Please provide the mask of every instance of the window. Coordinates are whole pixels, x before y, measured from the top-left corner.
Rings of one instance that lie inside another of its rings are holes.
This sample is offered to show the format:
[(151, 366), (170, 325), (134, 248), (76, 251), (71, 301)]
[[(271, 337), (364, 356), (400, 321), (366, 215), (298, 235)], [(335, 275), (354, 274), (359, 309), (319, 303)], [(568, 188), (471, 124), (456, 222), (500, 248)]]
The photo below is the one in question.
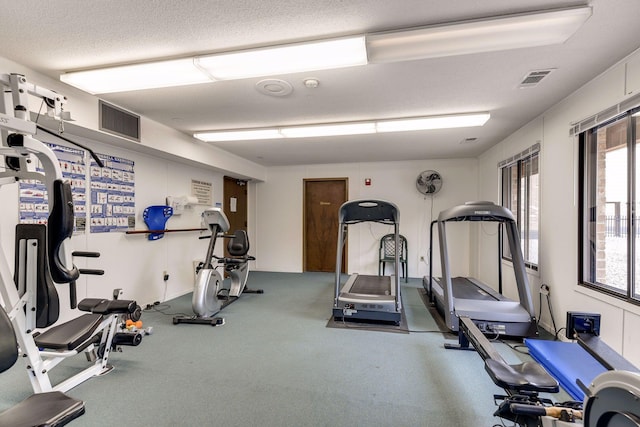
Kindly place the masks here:
[(640, 141), (637, 139), (639, 120), (637, 108), (579, 134), (580, 154), (580, 239), (580, 264), (579, 277), (580, 283), (628, 300), (640, 300), (640, 225), (638, 221), (640, 197), (640, 150), (637, 145)]
[[(499, 164), (501, 171), (501, 191), (502, 205), (510, 209), (516, 219), (519, 231), (524, 260), (527, 267), (536, 270), (538, 269), (539, 203), (540, 174), (539, 169), (539, 144), (537, 144), (520, 154)], [(511, 260), (512, 256), (509, 250), (509, 246), (506, 242), (501, 245), (504, 249), (503, 258)]]

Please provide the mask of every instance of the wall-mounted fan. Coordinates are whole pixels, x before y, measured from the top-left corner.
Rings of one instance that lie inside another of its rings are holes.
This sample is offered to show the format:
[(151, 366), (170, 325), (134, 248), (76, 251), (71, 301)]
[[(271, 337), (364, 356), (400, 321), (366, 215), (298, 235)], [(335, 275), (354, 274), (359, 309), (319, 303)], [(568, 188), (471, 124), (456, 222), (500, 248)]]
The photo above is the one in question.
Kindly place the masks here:
[(419, 174), (416, 180), (416, 187), (419, 192), (426, 195), (431, 194), (435, 194), (441, 189), (442, 185), (442, 179), (441, 175), (437, 172), (432, 170), (425, 170)]

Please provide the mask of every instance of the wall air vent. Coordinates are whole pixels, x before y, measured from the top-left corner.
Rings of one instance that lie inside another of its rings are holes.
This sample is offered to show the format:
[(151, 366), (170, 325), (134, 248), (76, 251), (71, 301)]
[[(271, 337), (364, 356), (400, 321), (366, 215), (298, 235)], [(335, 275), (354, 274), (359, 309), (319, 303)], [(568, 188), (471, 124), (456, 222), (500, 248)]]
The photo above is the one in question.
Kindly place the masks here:
[(522, 80), (519, 85), (520, 88), (526, 88), (533, 87), (537, 85), (546, 77), (556, 69), (546, 69), (544, 70), (538, 70), (530, 71)]
[(99, 129), (106, 132), (129, 139), (140, 142), (140, 116), (134, 114), (100, 100), (99, 101)]

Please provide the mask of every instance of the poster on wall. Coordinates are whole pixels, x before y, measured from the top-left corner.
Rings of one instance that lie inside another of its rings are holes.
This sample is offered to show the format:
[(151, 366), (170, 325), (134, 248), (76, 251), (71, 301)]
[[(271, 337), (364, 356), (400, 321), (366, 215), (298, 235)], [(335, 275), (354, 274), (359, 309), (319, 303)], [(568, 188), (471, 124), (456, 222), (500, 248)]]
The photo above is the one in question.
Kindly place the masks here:
[[(45, 143), (57, 156), (64, 179), (70, 181), (74, 206), (74, 231), (79, 232), (84, 231), (86, 227), (87, 213), (86, 180), (86, 174), (85, 151), (80, 149), (67, 147), (51, 143)], [(32, 179), (19, 181), (19, 222), (25, 224), (46, 224), (49, 213), (46, 185), (43, 181)], [(41, 173), (45, 172), (39, 161), (36, 167), (36, 171)]]
[(193, 179), (191, 181), (191, 195), (197, 197), (197, 203), (204, 205), (211, 206), (213, 202), (213, 197), (212, 184), (213, 183), (199, 180)]
[(118, 231), (124, 231), (135, 226), (135, 184), (134, 161), (118, 157), (101, 154), (97, 156), (103, 161), (104, 167), (100, 168), (94, 160), (91, 161), (90, 170), (90, 232), (95, 233)]

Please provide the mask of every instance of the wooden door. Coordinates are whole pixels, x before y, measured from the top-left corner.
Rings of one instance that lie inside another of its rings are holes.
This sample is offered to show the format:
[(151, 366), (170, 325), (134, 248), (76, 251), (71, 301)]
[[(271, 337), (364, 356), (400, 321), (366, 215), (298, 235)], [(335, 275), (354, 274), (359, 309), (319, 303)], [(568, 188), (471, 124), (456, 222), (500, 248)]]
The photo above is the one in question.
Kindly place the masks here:
[[(335, 272), (336, 268), (336, 256), (338, 236), (338, 211), (341, 204), (347, 201), (348, 178), (337, 178), (333, 179), (304, 179), (304, 243), (303, 258), (304, 271)], [(343, 251), (342, 266), (342, 272), (347, 272), (346, 259), (346, 246)]]
[[(247, 198), (247, 181), (225, 176), (223, 188), (224, 197), (223, 210), (229, 221), (230, 227), (228, 233), (232, 234), (237, 230), (247, 230)], [(226, 249), (226, 241), (225, 239), (224, 250), (225, 256), (229, 256)]]

